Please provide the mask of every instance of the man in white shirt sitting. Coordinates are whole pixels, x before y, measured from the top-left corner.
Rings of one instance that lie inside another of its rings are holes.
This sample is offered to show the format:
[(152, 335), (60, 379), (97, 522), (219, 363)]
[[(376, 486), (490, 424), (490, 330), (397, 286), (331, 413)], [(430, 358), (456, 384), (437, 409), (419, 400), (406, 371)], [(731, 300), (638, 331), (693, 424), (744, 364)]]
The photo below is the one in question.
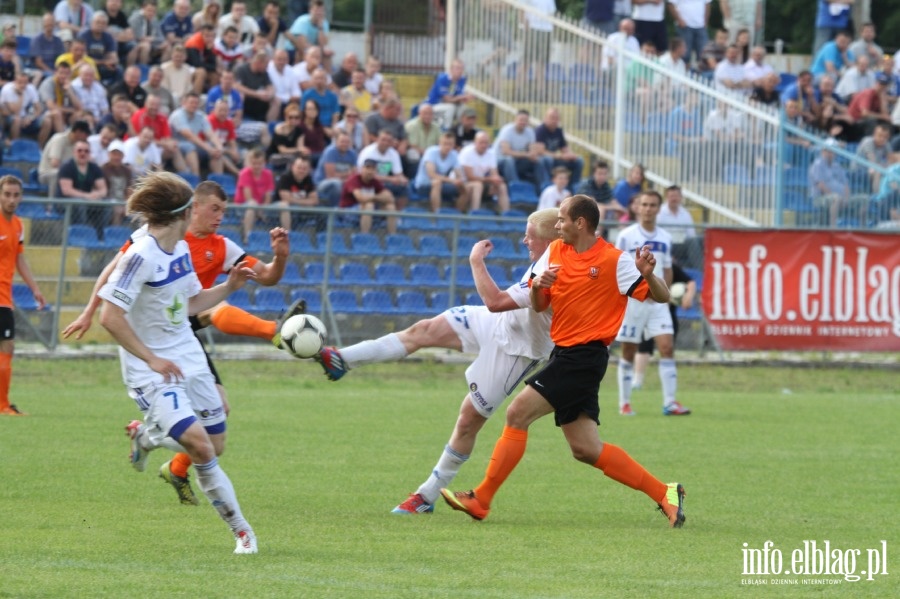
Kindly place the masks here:
[(716, 88), (720, 91), (734, 93), (743, 96), (749, 95), (752, 89), (752, 83), (745, 78), (745, 73), (744, 66), (741, 64), (739, 50), (736, 45), (732, 44), (726, 50), (725, 59), (719, 62), (714, 73), (714, 79)]
[(677, 185), (673, 185), (666, 188), (664, 193), (665, 201), (660, 210), (657, 217), (657, 224), (667, 230), (670, 234), (674, 243), (680, 243), (689, 238), (696, 237), (693, 218), (691, 214), (683, 205), (683, 198), (681, 188)]
[(482, 198), (486, 192), (488, 197), (496, 196), (499, 209), (501, 213), (509, 209), (510, 204), (507, 186), (503, 178), (499, 175), (496, 153), (492, 148), (489, 133), (480, 130), (475, 136), (473, 143), (464, 146), (459, 155), (459, 161), (466, 183), (466, 188), (470, 203), (470, 209), (475, 210), (481, 207)]
[(288, 63), (288, 56), (287, 51), (280, 49), (274, 53), (273, 59), (269, 61), (267, 68), (267, 73), (274, 87), (275, 95), (277, 99), (281, 102), (282, 110), (291, 101), (298, 102), (302, 94), (299, 84), (299, 80), (293, 69)]
[(847, 69), (841, 77), (835, 89), (835, 93), (849, 103), (853, 96), (859, 92), (869, 88), (875, 87), (876, 82), (875, 77), (876, 73), (870, 68), (870, 58), (864, 54), (856, 57), (854, 66)]
[(765, 63), (766, 52), (764, 46), (756, 46), (751, 49), (749, 60), (743, 65), (744, 73), (744, 79), (750, 82), (751, 89), (754, 87), (762, 87), (766, 78), (774, 72), (773, 68), (769, 65)]
[(142, 129), (136, 137), (132, 137), (124, 142), (123, 161), (131, 170), (134, 178), (140, 177), (151, 171), (160, 169), (162, 162), (161, 150), (154, 140), (154, 130), (148, 126)]

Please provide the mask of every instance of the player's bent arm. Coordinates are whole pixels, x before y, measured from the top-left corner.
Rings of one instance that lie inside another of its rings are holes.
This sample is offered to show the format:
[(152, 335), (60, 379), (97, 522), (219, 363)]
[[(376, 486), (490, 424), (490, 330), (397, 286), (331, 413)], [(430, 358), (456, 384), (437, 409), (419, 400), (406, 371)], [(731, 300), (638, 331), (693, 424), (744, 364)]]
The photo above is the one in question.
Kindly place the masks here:
[(256, 281), (263, 286), (271, 286), (277, 284), (281, 279), (284, 273), (290, 251), (287, 232), (283, 229), (278, 227), (270, 231), (271, 244), (273, 251), (273, 260), (265, 265), (261, 262), (257, 262), (252, 268), (256, 274)]
[(210, 309), (223, 301), (233, 292), (241, 288), (248, 279), (256, 279), (256, 272), (252, 269), (246, 266), (246, 262), (242, 262), (234, 266), (229, 272), (227, 280), (223, 283), (208, 289), (204, 289), (195, 295), (189, 298), (188, 313), (192, 316)]
[(550, 305), (550, 298), (549, 294), (545, 292), (544, 288), (539, 287), (535, 284), (533, 284), (530, 291), (532, 308), (539, 313), (548, 309)]
[(644, 278), (647, 282), (650, 289), (650, 298), (659, 303), (666, 303), (670, 300), (670, 295), (668, 287), (664, 281), (651, 273), (649, 275), (644, 275)]
[(500, 289), (487, 270), (483, 257), (490, 251), (491, 245), (489, 241), (480, 241), (474, 245), (470, 257), (470, 263), (475, 284), (478, 293), (488, 310), (492, 312), (500, 312), (521, 308), (508, 293)]

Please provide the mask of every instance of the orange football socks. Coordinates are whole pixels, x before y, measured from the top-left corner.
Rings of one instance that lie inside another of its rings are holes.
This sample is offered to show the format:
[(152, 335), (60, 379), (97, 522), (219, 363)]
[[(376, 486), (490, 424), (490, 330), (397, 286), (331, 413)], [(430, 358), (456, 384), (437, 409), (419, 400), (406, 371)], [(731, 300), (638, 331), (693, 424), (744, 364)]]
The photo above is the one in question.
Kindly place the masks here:
[(9, 397), (9, 392), (11, 377), (11, 364), (13, 355), (10, 353), (0, 353), (0, 411), (6, 409), (10, 406)]
[(605, 475), (631, 488), (642, 491), (657, 503), (661, 502), (666, 495), (667, 489), (666, 485), (654, 477), (618, 446), (608, 443), (604, 443), (601, 454), (593, 466), (603, 471)]
[(271, 341), (276, 332), (276, 322), (264, 320), (254, 316), (239, 308), (226, 304), (214, 312), (211, 318), (212, 324), (223, 333), (234, 335), (256, 337)]
[(474, 491), (476, 498), (484, 508), (489, 508), (494, 495), (519, 462), (524, 454), (526, 448), (528, 431), (505, 426), (501, 436), (494, 448), (484, 479)]
[(189, 456), (185, 453), (176, 453), (170, 463), (170, 470), (173, 475), (183, 478), (188, 477), (188, 468), (191, 466), (192, 462)]

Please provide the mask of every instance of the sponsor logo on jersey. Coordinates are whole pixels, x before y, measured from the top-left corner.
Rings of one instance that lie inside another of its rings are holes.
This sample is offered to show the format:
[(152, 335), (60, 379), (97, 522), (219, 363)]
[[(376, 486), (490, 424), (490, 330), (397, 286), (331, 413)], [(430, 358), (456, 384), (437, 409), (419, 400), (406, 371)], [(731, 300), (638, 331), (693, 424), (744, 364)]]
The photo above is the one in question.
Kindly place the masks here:
[(121, 291), (117, 290), (114, 290), (112, 296), (127, 305), (131, 305), (133, 303), (133, 299)]
[(482, 407), (486, 408), (488, 407), (488, 403), (479, 392), (474, 392), (470, 394), (476, 403)]

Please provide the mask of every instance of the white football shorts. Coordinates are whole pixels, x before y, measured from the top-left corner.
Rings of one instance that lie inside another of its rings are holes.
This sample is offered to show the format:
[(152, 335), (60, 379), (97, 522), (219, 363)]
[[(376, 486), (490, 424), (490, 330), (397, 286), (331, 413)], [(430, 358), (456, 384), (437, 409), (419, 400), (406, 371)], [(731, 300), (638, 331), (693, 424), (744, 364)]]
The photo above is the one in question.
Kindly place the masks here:
[(622, 325), (616, 340), (620, 342), (641, 343), (642, 335), (646, 338), (652, 338), (662, 335), (672, 335), (674, 331), (670, 312), (667, 304), (661, 304), (650, 300), (643, 302), (629, 297)]
[(129, 388), (129, 394), (145, 416), (144, 421), (147, 426), (147, 434), (154, 446), (158, 446), (175, 425), (191, 417), (195, 417), (208, 431), (217, 431), (223, 427), (226, 418), (221, 398), (212, 375), (208, 371), (200, 374), (196, 374), (176, 383), (166, 383), (161, 380), (138, 388)]

